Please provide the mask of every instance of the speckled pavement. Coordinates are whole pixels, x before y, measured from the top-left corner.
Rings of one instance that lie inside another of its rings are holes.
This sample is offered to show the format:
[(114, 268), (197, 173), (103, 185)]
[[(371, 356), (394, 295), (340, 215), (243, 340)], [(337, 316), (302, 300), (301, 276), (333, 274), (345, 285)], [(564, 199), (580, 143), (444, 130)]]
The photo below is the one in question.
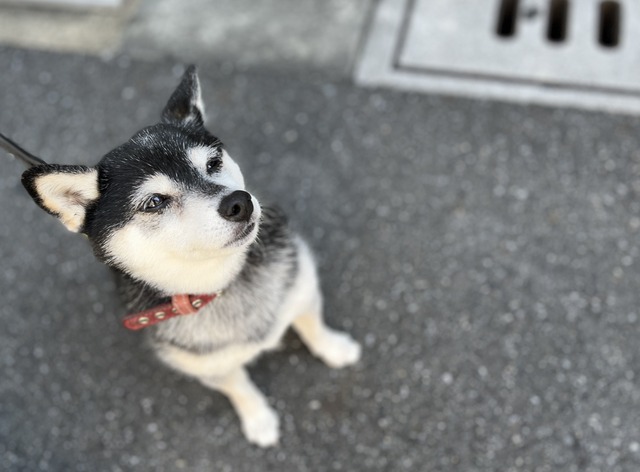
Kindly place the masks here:
[[(211, 126), (243, 165), (249, 186), (266, 202), (278, 201), (317, 251), (326, 299), (326, 316), (331, 325), (348, 330), (364, 344), (363, 361), (355, 367), (333, 372), (311, 356), (294, 335), (287, 336), (281, 349), (258, 360), (250, 372), (282, 417), (281, 445), (266, 451), (246, 444), (227, 399), (158, 365), (136, 335), (119, 327), (123, 311), (107, 269), (95, 262), (86, 242), (36, 207), (19, 184), (20, 164), (0, 155), (0, 324), (0, 469), (8, 471), (590, 471), (640, 471), (640, 378), (638, 233), (640, 229), (640, 118), (358, 89), (348, 81), (316, 75), (243, 72), (208, 64), (200, 69)], [(182, 69), (172, 61), (139, 62), (118, 54), (110, 60), (0, 48), (0, 130), (49, 162), (90, 164), (142, 126), (155, 122)]]

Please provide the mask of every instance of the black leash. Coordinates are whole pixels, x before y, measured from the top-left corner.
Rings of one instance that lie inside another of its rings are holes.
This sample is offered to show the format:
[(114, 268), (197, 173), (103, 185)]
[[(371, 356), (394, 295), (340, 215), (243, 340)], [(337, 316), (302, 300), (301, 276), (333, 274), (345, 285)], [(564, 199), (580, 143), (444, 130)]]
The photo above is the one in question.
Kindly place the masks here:
[(41, 165), (46, 165), (46, 162), (28, 152), (7, 137), (0, 133), (0, 147), (15, 157), (21, 160), (25, 163), (30, 167)]

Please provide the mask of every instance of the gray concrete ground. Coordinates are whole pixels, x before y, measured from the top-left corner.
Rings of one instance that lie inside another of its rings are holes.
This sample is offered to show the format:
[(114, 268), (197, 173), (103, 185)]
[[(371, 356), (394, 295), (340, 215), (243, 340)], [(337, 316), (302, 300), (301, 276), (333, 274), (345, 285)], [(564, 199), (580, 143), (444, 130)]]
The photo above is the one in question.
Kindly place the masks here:
[(124, 0), (120, 8), (78, 8), (24, 5), (14, 0), (0, 0), (0, 44), (44, 50), (83, 53), (109, 58), (122, 53), (141, 60), (152, 61), (170, 58), (182, 62), (215, 63), (222, 68), (300, 71), (320, 71), (324, 76), (349, 77), (374, 0), (265, 0), (258, 2), (248, 0)]
[(145, 0), (126, 30), (123, 49), (133, 56), (148, 59), (171, 57), (184, 61), (217, 61), (243, 68), (314, 69), (340, 76), (349, 75), (360, 37), (372, 0), (324, 0), (320, 2), (312, 0), (264, 0), (257, 2), (250, 0), (193, 0), (186, 3), (180, 0)]
[(55, 8), (55, 1), (50, 4), (26, 4), (20, 0), (0, 0), (0, 44), (52, 51), (63, 51), (99, 55), (112, 55), (121, 48), (123, 35), (138, 4), (138, 0), (128, 0), (122, 4), (122, 8), (95, 8), (91, 9), (64, 7)]
[[(252, 376), (283, 417), (282, 445), (266, 451), (247, 445), (226, 399), (157, 365), (136, 334), (124, 331), (118, 322), (123, 312), (108, 271), (95, 261), (86, 243), (36, 207), (19, 184), (20, 163), (0, 158), (0, 294), (0, 469), (11, 471), (326, 471), (637, 471), (640, 467), (640, 393), (637, 235), (640, 230), (640, 118), (446, 98), (359, 88), (329, 71), (326, 75), (258, 66), (242, 71), (212, 60), (200, 63), (211, 127), (243, 165), (249, 186), (265, 201), (279, 202), (318, 253), (330, 324), (351, 331), (365, 345), (363, 362), (351, 369), (332, 371), (313, 358), (293, 335), (286, 338), (281, 350), (263, 357), (251, 369)], [(0, 129), (50, 162), (90, 164), (141, 127), (155, 121), (182, 68), (176, 59), (144, 61), (120, 54), (105, 58), (4, 48), (0, 52)]]

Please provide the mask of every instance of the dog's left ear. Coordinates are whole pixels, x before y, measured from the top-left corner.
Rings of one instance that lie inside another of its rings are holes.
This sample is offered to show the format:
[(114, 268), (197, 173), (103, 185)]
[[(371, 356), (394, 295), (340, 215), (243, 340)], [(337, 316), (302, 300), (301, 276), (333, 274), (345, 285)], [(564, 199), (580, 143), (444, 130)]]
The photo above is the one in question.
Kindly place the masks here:
[(32, 167), (23, 173), (22, 178), (23, 185), (37, 204), (46, 211), (55, 216), (72, 232), (80, 232), (84, 225), (87, 208), (99, 198), (98, 181), (98, 171), (94, 168), (76, 165), (63, 166), (46, 164)]
[(201, 96), (201, 90), (195, 65), (190, 65), (184, 73), (180, 83), (170, 98), (162, 113), (162, 122), (180, 126), (204, 126), (204, 105)]

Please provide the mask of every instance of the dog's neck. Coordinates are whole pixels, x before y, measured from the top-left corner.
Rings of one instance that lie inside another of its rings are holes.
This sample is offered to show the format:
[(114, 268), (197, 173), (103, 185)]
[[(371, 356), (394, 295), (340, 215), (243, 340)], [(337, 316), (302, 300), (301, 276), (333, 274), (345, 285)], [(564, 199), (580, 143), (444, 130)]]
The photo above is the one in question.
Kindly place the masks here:
[(246, 252), (237, 252), (213, 258), (188, 260), (168, 257), (158, 258), (131, 269), (136, 278), (167, 296), (179, 294), (203, 294), (220, 292), (226, 288), (241, 272), (245, 264), (247, 256)]

